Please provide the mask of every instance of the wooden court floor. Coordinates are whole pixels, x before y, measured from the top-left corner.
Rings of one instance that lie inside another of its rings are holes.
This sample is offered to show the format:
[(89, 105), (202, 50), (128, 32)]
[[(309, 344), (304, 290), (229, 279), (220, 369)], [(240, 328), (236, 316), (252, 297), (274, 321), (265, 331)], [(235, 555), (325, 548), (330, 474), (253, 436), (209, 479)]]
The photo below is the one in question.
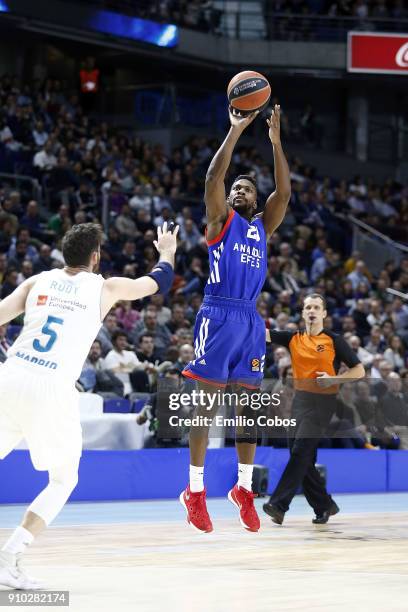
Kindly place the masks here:
[[(379, 611), (408, 610), (408, 511), (339, 514), (325, 526), (312, 526), (311, 515), (288, 517), (283, 526), (275, 526), (267, 517), (263, 518), (261, 531), (257, 534), (242, 531), (235, 516), (214, 518), (215, 531), (211, 534), (197, 534), (181, 520), (124, 522), (99, 524), (64, 525), (52, 527), (38, 539), (27, 554), (26, 566), (31, 574), (46, 581), (48, 588), (70, 590), (70, 611), (80, 612), (103, 611), (180, 612), (315, 611)], [(10, 533), (10, 529), (0, 529), (1, 541)]]

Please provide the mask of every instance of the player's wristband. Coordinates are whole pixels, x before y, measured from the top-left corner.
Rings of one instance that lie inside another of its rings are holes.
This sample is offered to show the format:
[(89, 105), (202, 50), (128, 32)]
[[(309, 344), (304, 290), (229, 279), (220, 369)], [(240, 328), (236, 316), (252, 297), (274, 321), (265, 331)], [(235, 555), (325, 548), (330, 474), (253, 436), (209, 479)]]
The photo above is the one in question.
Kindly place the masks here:
[(150, 277), (155, 280), (159, 287), (158, 291), (156, 293), (164, 294), (168, 293), (172, 286), (174, 278), (174, 271), (172, 265), (166, 262), (159, 261), (155, 266), (151, 272), (146, 275)]

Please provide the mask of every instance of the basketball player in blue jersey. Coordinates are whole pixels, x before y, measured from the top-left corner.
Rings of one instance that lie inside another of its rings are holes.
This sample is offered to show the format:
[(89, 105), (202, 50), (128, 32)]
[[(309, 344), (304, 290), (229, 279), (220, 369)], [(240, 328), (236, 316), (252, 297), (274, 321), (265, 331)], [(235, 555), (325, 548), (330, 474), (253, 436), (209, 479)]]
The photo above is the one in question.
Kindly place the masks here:
[[(235, 145), (246, 127), (255, 119), (258, 111), (244, 118), (230, 109), (231, 127), (226, 138), (214, 157), (207, 172), (205, 187), (205, 200), (207, 216), (206, 234), (210, 263), (210, 274), (205, 290), (205, 297), (195, 323), (195, 359), (188, 364), (183, 372), (184, 376), (198, 381), (199, 390), (213, 394), (228, 384), (233, 384), (233, 391), (242, 394), (243, 390), (258, 389), (262, 381), (265, 355), (265, 324), (256, 310), (256, 301), (264, 283), (267, 265), (267, 240), (283, 220), (291, 192), (289, 168), (280, 142), (280, 108), (276, 104), (267, 122), (274, 155), (275, 191), (268, 197), (263, 213), (255, 214), (257, 207), (257, 189), (255, 180), (249, 175), (238, 176), (234, 181), (228, 197), (226, 197), (224, 182)], [(206, 493), (203, 482), (204, 462), (208, 440), (208, 428), (190, 431), (190, 483), (180, 496), (180, 501), (187, 511), (187, 522), (199, 532), (211, 532), (213, 528), (206, 506)], [(253, 464), (256, 447), (256, 430), (237, 429), (236, 444), (238, 459), (238, 482), (228, 494), (229, 500), (239, 509), (241, 525), (247, 530), (258, 531), (260, 524), (253, 502), (252, 483)], [(213, 417), (216, 410), (209, 411), (205, 405), (199, 407), (198, 414)], [(243, 413), (238, 405), (237, 414)]]

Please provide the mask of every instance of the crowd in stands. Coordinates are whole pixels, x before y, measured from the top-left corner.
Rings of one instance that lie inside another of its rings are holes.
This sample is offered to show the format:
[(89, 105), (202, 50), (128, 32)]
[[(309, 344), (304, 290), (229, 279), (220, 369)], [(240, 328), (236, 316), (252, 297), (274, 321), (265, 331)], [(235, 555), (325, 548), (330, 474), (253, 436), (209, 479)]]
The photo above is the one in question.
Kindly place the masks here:
[[(260, 3), (265, 14), (280, 13), (326, 15), (337, 17), (349, 17), (383, 19), (403, 19), (408, 17), (408, 10), (403, 0), (262, 0)], [(131, 0), (99, 0), (110, 7), (120, 11), (126, 10), (136, 12), (142, 17), (162, 21), (171, 21), (185, 27), (203, 30), (208, 30), (219, 23), (220, 16), (225, 12), (222, 3), (212, 0), (143, 0), (136, 3)]]
[(408, 17), (408, 12), (403, 0), (310, 0), (266, 0), (265, 5), (266, 12), (281, 13), (325, 15), (336, 17), (355, 17), (359, 19), (369, 18), (378, 19), (399, 19)]
[(325, 1), (321, 0), (273, 0), (266, 4), (264, 18), (266, 26), (266, 38), (275, 40), (292, 41), (300, 40), (345, 41), (347, 36), (347, 32), (351, 30), (399, 32), (408, 30), (408, 11), (403, 0), (396, 0), (389, 2), (385, 0), (334, 0)]
[[(182, 27), (219, 35), (236, 33), (245, 37), (245, 30), (252, 31), (259, 29), (259, 35), (278, 40), (307, 40), (312, 39), (333, 40), (344, 39), (343, 33), (348, 29), (378, 29), (406, 31), (400, 20), (408, 20), (408, 9), (404, 0), (261, 0), (258, 4), (259, 13), (256, 12), (257, 6), (251, 7), (230, 7), (227, 12), (223, 3), (212, 0), (152, 0), (135, 3), (130, 0), (106, 0), (106, 4), (118, 11), (130, 12), (143, 18), (174, 23)], [(330, 20), (315, 20), (319, 16)]]
[[(280, 40), (306, 40), (310, 39), (337, 40), (343, 38), (343, 29), (364, 29), (368, 24), (371, 29), (378, 29), (406, 31), (400, 20), (408, 20), (408, 9), (404, 0), (260, 0), (258, 6), (260, 13), (256, 12), (257, 5), (250, 9), (248, 5), (244, 8), (229, 7), (228, 12), (223, 3), (215, 0), (142, 0), (136, 3), (132, 0), (87, 0), (114, 10), (161, 22), (174, 23), (185, 28), (221, 35), (236, 32), (245, 37), (246, 28), (250, 30), (259, 29), (259, 36)], [(318, 16), (331, 18), (329, 22), (312, 20)]]
[[(45, 270), (62, 266), (61, 237), (73, 224), (101, 220), (102, 203), (109, 203), (109, 222), (101, 255), (101, 274), (135, 278), (151, 270), (158, 258), (153, 243), (157, 227), (165, 220), (175, 220), (180, 227), (174, 286), (168, 298), (158, 295), (137, 303), (121, 302), (110, 312), (91, 350), (79, 383), (82, 390), (121, 395), (155, 392), (159, 378), (167, 372), (178, 375), (193, 355), (193, 328), (208, 276), (208, 256), (204, 234), (205, 220), (202, 193), (207, 166), (219, 143), (210, 139), (192, 136), (183, 146), (167, 153), (161, 145), (144, 142), (136, 134), (119, 132), (84, 115), (76, 96), (65, 93), (57, 79), (22, 87), (15, 78), (3, 77), (0, 81), (0, 172), (19, 172), (37, 179), (42, 188), (43, 202), (34, 199), (29, 187), (17, 187), (12, 179), (0, 176), (0, 299), (7, 297), (24, 279)], [(408, 294), (408, 257), (388, 262), (378, 275), (369, 270), (361, 253), (353, 251), (348, 212), (383, 230), (407, 232), (408, 210), (408, 188), (390, 179), (383, 185), (357, 177), (339, 182), (323, 177), (296, 157), (290, 159), (292, 194), (286, 218), (268, 244), (268, 272), (257, 307), (267, 327), (285, 330), (303, 329), (300, 313), (303, 296), (315, 290), (326, 297), (328, 314), (325, 326), (344, 335), (363, 363), (375, 388), (363, 380), (356, 389), (342, 388), (338, 422), (352, 424), (354, 445), (362, 443), (392, 447), (408, 444), (384, 416), (383, 427), (374, 432), (368, 423), (379, 406), (389, 406), (393, 424), (404, 423), (408, 394), (408, 304), (387, 292), (388, 287)], [(236, 147), (228, 180), (239, 174), (251, 174), (257, 179), (260, 209), (274, 186), (272, 155), (262, 158), (255, 147)], [(265, 371), (266, 378), (290, 379), (290, 359), (283, 348), (269, 347)], [(0, 362), (5, 360), (7, 350), (22, 319), (0, 328)]]
[(222, 3), (212, 0), (138, 0), (137, 2), (134, 0), (85, 0), (91, 4), (96, 4), (103, 8), (114, 10), (114, 11), (137, 16), (146, 19), (158, 21), (175, 23), (184, 27), (204, 31), (212, 31), (217, 28), (224, 10)]

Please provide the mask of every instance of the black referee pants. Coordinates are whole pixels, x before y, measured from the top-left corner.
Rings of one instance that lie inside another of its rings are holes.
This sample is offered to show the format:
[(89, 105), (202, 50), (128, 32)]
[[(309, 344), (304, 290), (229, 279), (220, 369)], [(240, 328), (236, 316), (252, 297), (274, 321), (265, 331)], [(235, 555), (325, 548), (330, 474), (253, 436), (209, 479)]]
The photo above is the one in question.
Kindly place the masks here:
[(290, 457), (285, 469), (275, 489), (270, 498), (270, 503), (274, 504), (283, 512), (288, 511), (291, 501), (301, 485), (307, 501), (317, 514), (321, 514), (329, 508), (332, 502), (332, 498), (327, 492), (324, 482), (315, 467), (318, 446), (320, 439), (324, 436), (329, 423), (336, 409), (336, 400), (335, 395), (327, 395), (304, 392), (299, 391), (294, 397), (292, 409), (292, 417), (296, 419), (296, 427), (293, 435), (289, 440)]

